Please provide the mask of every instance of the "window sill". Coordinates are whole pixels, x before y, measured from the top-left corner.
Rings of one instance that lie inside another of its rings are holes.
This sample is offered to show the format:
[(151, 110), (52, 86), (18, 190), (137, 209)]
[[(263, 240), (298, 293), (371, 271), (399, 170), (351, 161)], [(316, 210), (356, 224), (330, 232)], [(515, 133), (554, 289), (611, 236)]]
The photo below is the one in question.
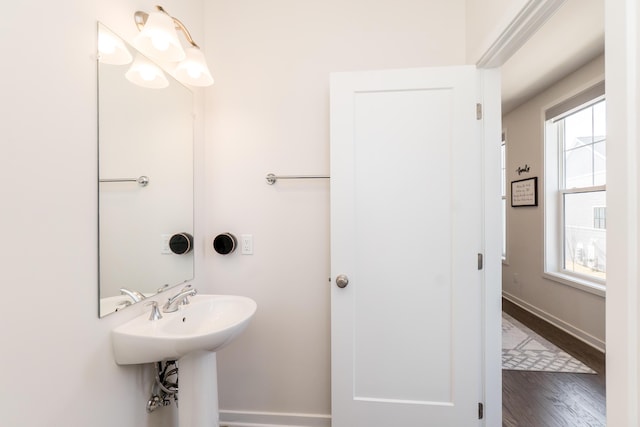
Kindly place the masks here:
[(543, 275), (544, 278), (566, 285), (573, 287), (578, 289), (604, 298), (606, 295), (606, 286), (600, 283), (595, 282), (556, 272), (545, 272)]

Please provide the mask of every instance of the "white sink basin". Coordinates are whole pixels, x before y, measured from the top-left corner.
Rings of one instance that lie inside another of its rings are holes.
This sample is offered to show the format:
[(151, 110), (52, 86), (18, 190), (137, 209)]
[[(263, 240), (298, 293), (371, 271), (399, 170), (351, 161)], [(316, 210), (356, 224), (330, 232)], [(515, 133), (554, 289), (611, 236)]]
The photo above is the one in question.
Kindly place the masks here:
[(150, 363), (165, 360), (177, 360), (192, 353), (200, 351), (215, 352), (229, 343), (244, 330), (258, 307), (254, 301), (246, 297), (221, 295), (198, 295), (189, 298), (190, 304), (182, 306), (175, 313), (162, 313), (163, 318), (155, 321), (149, 320), (151, 308), (141, 315), (112, 330), (112, 342), (116, 362), (120, 365)]

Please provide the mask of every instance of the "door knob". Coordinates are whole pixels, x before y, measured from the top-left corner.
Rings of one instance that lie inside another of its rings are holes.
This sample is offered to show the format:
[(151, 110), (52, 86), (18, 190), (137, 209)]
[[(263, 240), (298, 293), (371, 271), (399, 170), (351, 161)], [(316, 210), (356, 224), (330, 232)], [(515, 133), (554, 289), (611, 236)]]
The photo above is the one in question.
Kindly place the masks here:
[(349, 281), (348, 277), (346, 275), (342, 274), (341, 274), (336, 277), (336, 285), (340, 288), (344, 288), (348, 285)]

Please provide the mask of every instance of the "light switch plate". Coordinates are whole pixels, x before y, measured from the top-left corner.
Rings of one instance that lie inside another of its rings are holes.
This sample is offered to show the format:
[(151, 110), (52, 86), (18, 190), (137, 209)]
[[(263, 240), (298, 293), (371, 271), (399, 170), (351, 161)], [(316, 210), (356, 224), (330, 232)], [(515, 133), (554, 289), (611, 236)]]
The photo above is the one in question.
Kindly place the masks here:
[(161, 234), (160, 239), (160, 253), (163, 254), (170, 254), (172, 253), (169, 246), (169, 243), (171, 236), (170, 234)]

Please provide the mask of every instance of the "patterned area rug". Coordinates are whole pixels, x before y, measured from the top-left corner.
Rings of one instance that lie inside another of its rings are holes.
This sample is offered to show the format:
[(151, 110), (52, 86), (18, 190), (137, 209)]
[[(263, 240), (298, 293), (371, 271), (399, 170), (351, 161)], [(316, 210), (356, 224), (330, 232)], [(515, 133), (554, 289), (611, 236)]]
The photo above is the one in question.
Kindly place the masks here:
[(506, 370), (521, 370), (555, 372), (584, 373), (593, 374), (597, 373), (578, 360), (574, 358), (505, 313), (502, 313), (502, 368)]

